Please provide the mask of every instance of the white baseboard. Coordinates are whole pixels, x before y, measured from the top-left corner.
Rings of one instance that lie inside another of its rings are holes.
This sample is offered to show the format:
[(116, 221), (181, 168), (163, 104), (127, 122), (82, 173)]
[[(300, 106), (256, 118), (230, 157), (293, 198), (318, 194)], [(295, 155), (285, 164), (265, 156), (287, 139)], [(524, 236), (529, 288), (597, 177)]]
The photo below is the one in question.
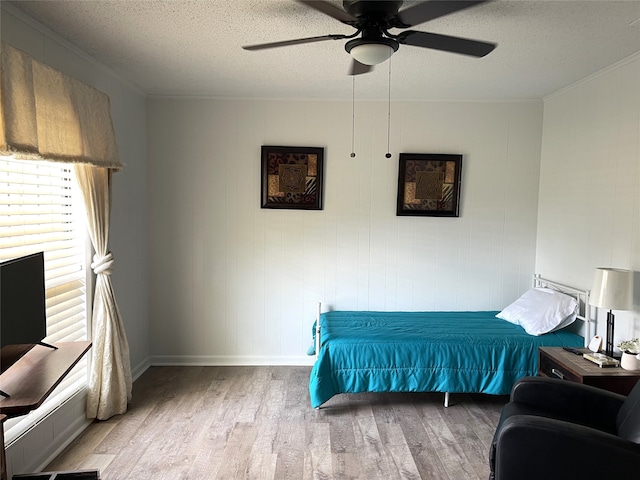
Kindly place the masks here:
[(134, 381), (138, 379), (151, 365), (149, 356), (146, 359), (135, 367), (132, 367), (132, 380)]
[(282, 356), (278, 357), (270, 356), (232, 356), (210, 355), (157, 355), (149, 357), (151, 366), (262, 366), (312, 366), (315, 360), (315, 356)]

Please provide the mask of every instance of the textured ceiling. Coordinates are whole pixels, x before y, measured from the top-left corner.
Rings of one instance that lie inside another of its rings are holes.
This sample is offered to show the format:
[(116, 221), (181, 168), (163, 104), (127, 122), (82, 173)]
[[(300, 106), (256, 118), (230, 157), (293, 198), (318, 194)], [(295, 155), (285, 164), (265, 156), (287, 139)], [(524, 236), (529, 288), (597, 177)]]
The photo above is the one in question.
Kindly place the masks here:
[[(150, 95), (199, 95), (222, 97), (299, 98), (346, 99), (352, 96), (352, 77), (346, 75), (351, 59), (344, 49), (345, 39), (259, 51), (245, 51), (240, 46), (334, 33), (351, 34), (352, 28), (291, 0), (151, 0), (31, 1), (9, 1), (9, 3), (103, 63)], [(495, 42), (499, 46), (486, 57), (479, 59), (404, 45), (391, 58), (391, 95), (393, 99), (525, 99), (540, 98), (639, 51), (640, 45), (640, 0), (574, 0), (568, 1), (496, 0), (420, 25), (414, 29)], [(388, 94), (389, 65), (385, 62), (369, 74), (356, 77), (356, 97), (363, 99), (385, 99)]]

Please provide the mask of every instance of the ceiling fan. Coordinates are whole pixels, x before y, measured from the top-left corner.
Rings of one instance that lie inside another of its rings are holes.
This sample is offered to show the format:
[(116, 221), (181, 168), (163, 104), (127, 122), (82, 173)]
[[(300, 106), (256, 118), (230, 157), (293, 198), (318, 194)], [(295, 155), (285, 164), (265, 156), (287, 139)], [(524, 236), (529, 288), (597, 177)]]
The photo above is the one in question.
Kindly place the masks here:
[(332, 40), (352, 39), (345, 43), (345, 50), (352, 55), (353, 61), (349, 75), (356, 75), (369, 72), (374, 65), (384, 62), (403, 44), (445, 51), (477, 57), (483, 57), (495, 48), (496, 44), (458, 37), (412, 30), (406, 30), (397, 34), (390, 33), (389, 29), (404, 29), (483, 3), (489, 0), (429, 0), (415, 4), (400, 11), (403, 1), (385, 0), (343, 0), (343, 9), (325, 0), (296, 0), (297, 2), (314, 9), (356, 29), (352, 35), (333, 34), (253, 45), (243, 46), (244, 50), (258, 50)]

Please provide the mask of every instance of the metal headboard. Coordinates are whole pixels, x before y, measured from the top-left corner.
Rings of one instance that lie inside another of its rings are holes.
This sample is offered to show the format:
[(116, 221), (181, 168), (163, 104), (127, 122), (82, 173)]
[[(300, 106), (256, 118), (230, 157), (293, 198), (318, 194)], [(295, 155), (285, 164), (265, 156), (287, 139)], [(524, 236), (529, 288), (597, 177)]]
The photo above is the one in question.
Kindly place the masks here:
[(545, 287), (553, 289), (572, 296), (578, 301), (579, 307), (579, 312), (576, 319), (582, 320), (584, 329), (579, 329), (584, 331), (578, 331), (584, 338), (585, 346), (587, 346), (595, 329), (594, 321), (591, 315), (591, 308), (589, 304), (590, 290), (586, 290), (579, 288), (566, 285), (543, 277), (539, 274), (533, 274), (533, 287)]

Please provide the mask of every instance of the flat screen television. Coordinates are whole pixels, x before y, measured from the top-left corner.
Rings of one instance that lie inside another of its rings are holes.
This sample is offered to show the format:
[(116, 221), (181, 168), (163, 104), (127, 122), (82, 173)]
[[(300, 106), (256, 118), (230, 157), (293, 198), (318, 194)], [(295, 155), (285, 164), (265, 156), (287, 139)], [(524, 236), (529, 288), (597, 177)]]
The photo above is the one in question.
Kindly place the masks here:
[(0, 262), (0, 373), (5, 371), (37, 344), (41, 343), (46, 336), (46, 307), (44, 261), (43, 251), (35, 254)]

